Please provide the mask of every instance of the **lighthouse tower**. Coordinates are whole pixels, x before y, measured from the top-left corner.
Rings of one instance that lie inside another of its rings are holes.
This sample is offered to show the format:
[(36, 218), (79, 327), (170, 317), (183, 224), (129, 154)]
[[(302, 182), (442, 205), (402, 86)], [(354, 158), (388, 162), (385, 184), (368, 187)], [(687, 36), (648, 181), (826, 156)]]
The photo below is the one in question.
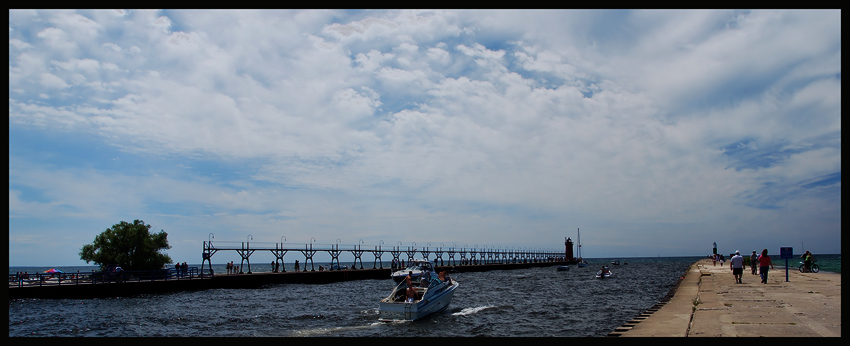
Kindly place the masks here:
[(565, 238), (565, 261), (568, 262), (574, 262), (577, 260), (574, 258), (573, 249), (573, 243), (571, 239), (569, 238)]

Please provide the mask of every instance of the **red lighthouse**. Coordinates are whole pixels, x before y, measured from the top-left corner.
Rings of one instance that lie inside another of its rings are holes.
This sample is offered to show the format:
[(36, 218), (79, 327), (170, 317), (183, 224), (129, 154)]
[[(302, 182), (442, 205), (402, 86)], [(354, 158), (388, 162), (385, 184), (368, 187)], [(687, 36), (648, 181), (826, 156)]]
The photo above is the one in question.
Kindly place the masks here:
[(570, 263), (576, 263), (577, 261), (574, 256), (573, 251), (573, 243), (571, 239), (569, 238), (565, 238), (565, 262)]

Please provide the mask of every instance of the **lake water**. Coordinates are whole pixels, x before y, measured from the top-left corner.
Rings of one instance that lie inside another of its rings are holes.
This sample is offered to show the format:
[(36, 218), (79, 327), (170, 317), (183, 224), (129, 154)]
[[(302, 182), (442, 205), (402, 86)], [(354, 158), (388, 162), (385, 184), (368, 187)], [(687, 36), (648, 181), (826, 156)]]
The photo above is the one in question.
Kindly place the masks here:
[[(460, 284), (447, 311), (414, 322), (378, 323), (378, 301), (390, 293), (394, 285), (391, 279), (350, 281), (327, 284), (279, 284), (257, 289), (220, 289), (139, 296), (130, 298), (63, 300), (39, 299), (9, 300), (9, 336), (170, 337), (213, 336), (220, 337), (282, 337), (324, 336), (335, 337), (421, 336), (430, 335), (453, 336), (531, 336), (552, 337), (603, 336), (654, 305), (667, 294), (690, 265), (703, 257), (624, 259), (628, 263), (610, 267), (615, 277), (603, 280), (595, 279), (597, 269), (612, 259), (590, 259), (588, 268), (571, 267), (569, 271), (557, 272), (555, 266), (516, 270), (461, 273), (453, 275)], [(833, 260), (839, 263), (835, 271), (840, 272), (840, 255), (820, 255), (817, 262), (825, 271)], [(270, 271), (270, 265), (252, 265), (252, 272)], [(11, 274), (21, 270), (10, 267)]]

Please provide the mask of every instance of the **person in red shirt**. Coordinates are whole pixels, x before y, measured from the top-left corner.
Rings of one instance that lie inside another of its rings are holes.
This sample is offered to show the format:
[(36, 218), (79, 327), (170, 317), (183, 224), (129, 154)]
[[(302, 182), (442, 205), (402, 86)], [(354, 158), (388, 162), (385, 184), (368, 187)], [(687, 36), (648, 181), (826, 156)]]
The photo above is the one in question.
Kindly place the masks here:
[(760, 274), (761, 276), (761, 283), (767, 283), (768, 275), (768, 270), (773, 268), (773, 264), (768, 254), (768, 249), (763, 249), (761, 256), (758, 257)]

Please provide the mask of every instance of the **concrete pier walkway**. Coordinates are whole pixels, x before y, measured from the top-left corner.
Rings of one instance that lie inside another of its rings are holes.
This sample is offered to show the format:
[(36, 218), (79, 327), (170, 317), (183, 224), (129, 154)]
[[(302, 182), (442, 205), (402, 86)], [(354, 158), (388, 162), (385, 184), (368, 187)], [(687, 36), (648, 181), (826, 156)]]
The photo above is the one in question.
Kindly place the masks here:
[[(281, 273), (262, 272), (250, 274), (217, 274), (211, 277), (185, 277), (181, 279), (159, 280), (136, 280), (131, 277), (120, 282), (112, 281), (94, 284), (89, 280), (64, 279), (65, 285), (51, 279), (48, 284), (36, 283), (21, 284), (11, 280), (7, 293), (10, 299), (25, 299), (29, 298), (50, 299), (83, 299), (112, 297), (210, 289), (247, 289), (263, 287), (272, 284), (322, 284), (352, 280), (373, 279), (391, 280), (391, 268), (381, 269), (353, 269), (318, 271), (292, 271)], [(565, 264), (567, 262), (558, 262), (540, 261), (542, 262), (477, 264), (467, 265), (434, 266), (437, 271), (477, 272), (493, 270), (506, 270), (525, 269), (533, 267), (547, 267)]]
[(795, 268), (789, 269), (788, 283), (783, 260), (774, 260), (776, 268), (769, 271), (768, 282), (762, 285), (759, 275), (752, 275), (749, 268), (745, 268), (742, 284), (736, 284), (728, 263), (724, 266), (714, 266), (709, 258), (695, 262), (689, 269), (669, 301), (640, 315), (609, 334), (609, 336), (628, 337), (841, 337), (841, 275), (834, 273), (801, 273)]

